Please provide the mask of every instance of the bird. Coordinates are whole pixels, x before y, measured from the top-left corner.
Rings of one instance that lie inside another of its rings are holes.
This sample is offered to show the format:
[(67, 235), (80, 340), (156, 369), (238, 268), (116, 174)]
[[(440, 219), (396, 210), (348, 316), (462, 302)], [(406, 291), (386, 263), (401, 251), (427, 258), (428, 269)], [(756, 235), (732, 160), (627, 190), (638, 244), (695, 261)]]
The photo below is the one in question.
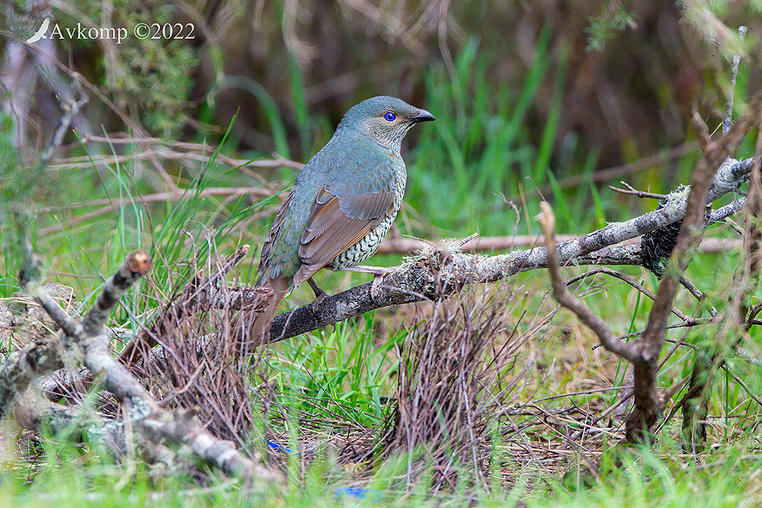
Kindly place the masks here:
[(429, 111), (411, 105), (399, 98), (388, 96), (377, 96), (366, 99), (350, 108), (343, 117), (330, 140), (305, 165), (276, 215), (262, 246), (256, 286), (272, 289), (273, 296), (264, 313), (270, 321), (280, 301), (296, 287), (306, 281), (314, 291), (317, 303), (326, 296), (312, 278), (321, 269), (362, 271), (380, 275), (385, 270), (356, 266), (374, 253), (388, 232), (402, 204), (407, 178), (406, 167), (401, 155), (401, 143), (410, 128), (417, 123), (436, 120)]

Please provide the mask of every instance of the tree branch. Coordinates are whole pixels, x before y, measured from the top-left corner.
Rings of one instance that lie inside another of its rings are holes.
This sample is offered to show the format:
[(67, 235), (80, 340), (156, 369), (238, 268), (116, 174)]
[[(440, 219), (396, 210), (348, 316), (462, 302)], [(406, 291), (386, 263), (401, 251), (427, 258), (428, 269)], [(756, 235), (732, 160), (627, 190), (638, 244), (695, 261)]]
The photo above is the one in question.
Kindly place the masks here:
[[(627, 438), (635, 439), (643, 436), (654, 425), (665, 403), (656, 385), (656, 372), (658, 359), (665, 339), (667, 321), (680, 279), (690, 260), (690, 250), (698, 244), (705, 219), (705, 205), (713, 199), (716, 192), (718, 178), (727, 166), (727, 157), (734, 151), (756, 119), (756, 115), (762, 101), (762, 90), (754, 95), (746, 112), (724, 137), (715, 142), (711, 140), (698, 115), (693, 114), (703, 145), (704, 156), (692, 174), (690, 191), (683, 209), (684, 216), (672, 257), (658, 287), (645, 331), (640, 342), (641, 359), (634, 363), (635, 381), (635, 407), (626, 420)], [(750, 163), (749, 172), (755, 159), (748, 159)]]

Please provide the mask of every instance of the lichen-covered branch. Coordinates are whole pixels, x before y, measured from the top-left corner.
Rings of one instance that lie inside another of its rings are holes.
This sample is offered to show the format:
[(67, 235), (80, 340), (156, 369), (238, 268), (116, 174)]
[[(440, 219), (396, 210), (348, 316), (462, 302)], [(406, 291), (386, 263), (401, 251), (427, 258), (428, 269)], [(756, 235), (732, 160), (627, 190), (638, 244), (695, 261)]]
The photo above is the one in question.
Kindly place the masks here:
[(64, 348), (60, 337), (55, 336), (46, 342), (32, 342), (22, 349), (11, 354), (7, 360), (0, 367), (0, 417), (4, 416), (12, 406), (12, 402), (25, 391), (36, 377), (45, 375), (63, 367), (61, 352)]

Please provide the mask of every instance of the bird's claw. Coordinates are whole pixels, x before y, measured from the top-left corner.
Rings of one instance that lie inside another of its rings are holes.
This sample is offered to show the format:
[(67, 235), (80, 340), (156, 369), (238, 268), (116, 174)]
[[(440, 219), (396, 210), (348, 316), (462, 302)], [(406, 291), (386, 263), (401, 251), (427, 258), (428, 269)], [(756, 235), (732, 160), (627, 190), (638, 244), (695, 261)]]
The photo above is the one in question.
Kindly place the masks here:
[(371, 274), (375, 277), (383, 276), (394, 271), (394, 268), (384, 267), (378, 267), (362, 265), (354, 265), (356, 266), (346, 267), (341, 270), (362, 273), (367, 273)]
[(315, 299), (310, 305), (311, 310), (313, 314), (317, 314), (319, 309), (320, 304), (324, 301), (327, 295), (325, 292), (320, 293), (322, 294), (316, 295)]
[(387, 270), (384, 274), (374, 275), (374, 279), (371, 281), (370, 292), (371, 300), (376, 306), (379, 303), (378, 298), (381, 292), (384, 280), (385, 275), (391, 272), (391, 270)]

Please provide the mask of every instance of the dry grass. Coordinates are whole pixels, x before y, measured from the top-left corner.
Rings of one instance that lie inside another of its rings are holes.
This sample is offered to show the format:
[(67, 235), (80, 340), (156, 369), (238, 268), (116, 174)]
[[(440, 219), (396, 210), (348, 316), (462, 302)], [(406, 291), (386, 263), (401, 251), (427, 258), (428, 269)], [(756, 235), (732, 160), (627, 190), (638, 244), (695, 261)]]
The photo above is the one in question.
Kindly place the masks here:
[[(353, 484), (367, 482), (397, 456), (404, 467), (393, 475), (395, 488), (409, 492), (429, 483), (432, 492), (452, 492), (465, 487), (471, 492), (535, 481), (531, 478), (558, 478), (566, 472), (597, 472), (604, 451), (622, 438), (619, 390), (626, 384), (614, 358), (602, 349), (591, 350), (595, 337), (569, 313), (561, 312), (547, 297), (544, 278), (528, 275), (494, 285), (468, 287), (450, 299), (391, 309), (376, 316), (374, 330), (363, 330), (362, 322), (347, 324), (353, 333), (368, 333), (374, 348), (382, 348), (384, 336), (402, 327), (397, 348), (389, 349), (391, 382), (384, 386), (386, 413), (371, 424), (356, 419), (361, 409), (337, 398), (329, 410), (311, 408), (315, 395), (301, 386), (278, 384), (278, 365), (293, 361), (284, 351), (273, 347), (253, 348), (248, 332), (264, 301), (256, 295), (244, 300), (237, 281), (227, 283), (223, 278), (242, 257), (241, 253), (197, 267), (193, 278), (178, 289), (144, 331), (132, 369), (155, 397), (169, 407), (194, 411), (212, 433), (250, 450), (264, 431), (272, 466), (285, 470), (296, 463), (301, 475), (307, 475), (315, 462), (328, 458), (341, 466), (337, 474), (348, 476)], [(599, 274), (569, 287), (595, 307), (599, 298), (617, 306), (612, 297), (620, 283)], [(712, 416), (709, 423), (713, 434), (743, 437), (754, 424), (756, 408), (745, 406), (746, 415)], [(112, 416), (119, 411), (107, 395), (99, 399), (101, 413)], [(321, 340), (318, 335), (293, 339), (296, 347), (327, 339), (329, 331)], [(621, 294), (623, 308), (636, 307), (634, 293)], [(318, 365), (302, 367), (321, 384)], [(664, 386), (676, 383), (678, 372), (663, 376)], [(148, 297), (168, 299), (149, 285)]]
[[(223, 277), (245, 253), (240, 251), (223, 261), (211, 262), (205, 267), (167, 304), (150, 328), (145, 330), (138, 338), (131, 369), (161, 404), (193, 411), (215, 436), (235, 441), (239, 446), (244, 445), (252, 425), (251, 390), (250, 386), (251, 376), (259, 363), (250, 353), (252, 340), (260, 340), (250, 336), (251, 324), (264, 308), (267, 297), (252, 290), (244, 294), (239, 283), (225, 281)], [(161, 348), (152, 349), (153, 344), (159, 344)]]
[(451, 300), (435, 302), (430, 317), (411, 329), (406, 343), (399, 352), (402, 362), (399, 373), (394, 416), (386, 446), (386, 453), (406, 452), (408, 459), (406, 484), (410, 487), (423, 470), (430, 468), (434, 471), (433, 489), (452, 488), (466, 476), (478, 485), (487, 485), (492, 454), (493, 440), (497, 434), (512, 434), (513, 429), (507, 429), (501, 416), (523, 386), (532, 360), (523, 365), (516, 361), (518, 352), (538, 334), (541, 317), (527, 318), (519, 309), (522, 304), (519, 288), (505, 285), (494, 291), (470, 290)]

